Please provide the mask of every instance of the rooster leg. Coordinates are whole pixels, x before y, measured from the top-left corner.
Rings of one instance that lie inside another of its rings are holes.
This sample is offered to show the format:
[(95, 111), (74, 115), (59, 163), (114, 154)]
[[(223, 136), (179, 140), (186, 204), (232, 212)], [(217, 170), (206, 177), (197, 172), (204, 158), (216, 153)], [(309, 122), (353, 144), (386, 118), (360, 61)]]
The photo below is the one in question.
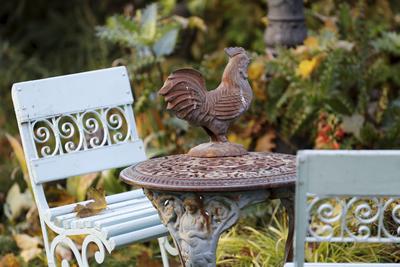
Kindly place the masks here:
[(224, 135), (217, 135), (216, 138), (217, 138), (217, 142), (228, 142), (227, 137)]
[(211, 142), (218, 142), (218, 136), (214, 134), (211, 130), (206, 127), (203, 126), (202, 128), (204, 129), (209, 136), (211, 140)]

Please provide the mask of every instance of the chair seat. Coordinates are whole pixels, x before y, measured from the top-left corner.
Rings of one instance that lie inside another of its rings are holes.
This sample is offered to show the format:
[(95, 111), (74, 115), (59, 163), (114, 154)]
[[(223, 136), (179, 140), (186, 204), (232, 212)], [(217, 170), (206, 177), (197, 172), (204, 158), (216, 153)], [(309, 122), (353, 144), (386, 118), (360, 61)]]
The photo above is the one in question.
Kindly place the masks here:
[[(304, 267), (384, 267), (395, 266), (399, 266), (399, 264), (395, 263), (304, 263)], [(287, 263), (283, 266), (286, 267), (295, 267), (294, 263)]]
[(103, 238), (109, 240), (115, 246), (119, 246), (134, 242), (139, 242), (167, 235), (168, 231), (166, 227), (162, 225), (158, 213), (144, 194), (142, 190), (134, 190), (132, 191), (112, 195), (106, 197), (107, 207), (105, 210), (93, 216), (82, 218), (78, 218), (74, 209), (77, 204), (85, 204), (91, 201), (85, 201), (74, 204), (67, 205), (49, 209), (47, 215), (50, 221), (56, 226), (66, 230), (81, 229), (92, 229), (96, 230), (101, 234)]

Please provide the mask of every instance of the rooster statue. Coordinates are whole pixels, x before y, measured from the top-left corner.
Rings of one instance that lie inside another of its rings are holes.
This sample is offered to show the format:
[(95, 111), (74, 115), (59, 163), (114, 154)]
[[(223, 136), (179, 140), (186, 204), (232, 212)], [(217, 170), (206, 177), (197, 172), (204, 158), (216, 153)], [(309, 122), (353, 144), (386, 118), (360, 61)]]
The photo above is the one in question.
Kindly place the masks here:
[(188, 154), (191, 156), (201, 157), (239, 156), (248, 153), (241, 145), (228, 142), (226, 135), (230, 124), (249, 108), (253, 95), (251, 87), (247, 79), (247, 70), (250, 59), (245, 50), (240, 47), (231, 47), (224, 50), (229, 57), (229, 61), (224, 70), (221, 83), (215, 90), (207, 91), (203, 75), (199, 72), (193, 69), (187, 68), (179, 69), (170, 74), (163, 86), (159, 91), (160, 95), (165, 97), (167, 104), (167, 110), (172, 110), (178, 118), (188, 121), (191, 125), (201, 126), (211, 138), (211, 142), (199, 145), (191, 149)]

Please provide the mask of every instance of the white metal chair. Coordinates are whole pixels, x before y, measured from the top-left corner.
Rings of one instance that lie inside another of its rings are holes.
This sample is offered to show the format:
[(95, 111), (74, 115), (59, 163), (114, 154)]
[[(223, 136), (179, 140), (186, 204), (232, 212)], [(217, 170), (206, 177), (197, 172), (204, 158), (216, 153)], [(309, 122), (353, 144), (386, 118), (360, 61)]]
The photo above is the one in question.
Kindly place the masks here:
[(286, 263), (285, 267), (293, 266), (300, 267), (306, 266), (319, 267), (325, 266), (338, 267), (351, 266), (356, 267), (400, 266), (399, 264), (383, 263), (304, 263), (305, 242), (367, 242), (400, 243), (400, 150), (350, 151), (334, 151), (306, 150), (299, 152), (297, 156), (298, 172), (296, 192), (295, 229), (295, 256), (294, 263)]
[[(45, 248), (49, 266), (55, 266), (55, 248), (62, 243), (70, 248), (80, 266), (88, 266), (87, 249), (90, 242), (99, 246), (94, 258), (99, 263), (103, 263), (106, 249), (109, 253), (117, 247), (158, 237), (164, 266), (169, 266), (165, 247), (172, 255), (177, 253), (166, 241), (167, 229), (163, 226), (155, 209), (140, 189), (106, 197), (107, 208), (99, 214), (85, 218), (78, 218), (73, 210), (76, 204), (67, 205), (53, 208), (49, 208), (43, 188), (44, 183), (50, 182), (82, 174), (130, 165), (146, 159), (142, 142), (138, 137), (131, 105), (133, 101), (128, 75), (125, 66), (13, 84), (12, 95), (19, 128), (30, 176), (32, 188), (39, 213)], [(73, 235), (86, 235), (80, 250), (70, 237)], [(47, 226), (58, 235), (51, 242), (48, 238)], [(69, 264), (63, 259), (63, 266)]]

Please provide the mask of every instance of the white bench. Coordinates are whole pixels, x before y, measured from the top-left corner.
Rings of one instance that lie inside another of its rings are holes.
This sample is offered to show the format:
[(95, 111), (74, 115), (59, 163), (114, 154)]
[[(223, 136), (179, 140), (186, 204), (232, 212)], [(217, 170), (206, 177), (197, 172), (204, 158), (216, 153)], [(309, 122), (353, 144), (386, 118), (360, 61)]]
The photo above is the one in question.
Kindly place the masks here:
[[(304, 256), (305, 242), (329, 242), (400, 243), (400, 150), (323, 151), (319, 150), (306, 150), (298, 152), (297, 161), (297, 172), (295, 222), (295, 252), (294, 263), (286, 263), (284, 267), (379, 267), (400, 266), (398, 263), (304, 263)], [(388, 228), (389, 224), (396, 228)]]
[[(171, 247), (166, 239), (168, 232), (161, 222), (155, 209), (140, 189), (105, 197), (108, 207), (98, 214), (87, 218), (78, 218), (74, 210), (77, 203), (50, 209), (45, 196), (43, 185), (48, 182), (55, 181), (82, 174), (130, 165), (146, 159), (142, 141), (138, 138), (132, 108), (133, 100), (128, 75), (125, 67), (112, 68), (14, 84), (12, 90), (13, 101), (31, 181), (32, 188), (39, 213), (45, 248), (49, 266), (55, 266), (55, 249), (61, 243), (72, 250), (79, 266), (88, 266), (87, 251), (89, 243), (95, 243), (99, 248), (94, 257), (98, 263), (103, 263), (106, 249), (109, 253), (118, 247), (132, 243), (158, 238), (164, 266), (169, 266), (166, 250), (175, 256), (178, 252)], [(80, 250), (70, 237), (74, 235), (86, 235)], [(47, 226), (58, 235), (52, 240), (48, 239)], [(68, 264), (63, 259), (63, 266)]]

